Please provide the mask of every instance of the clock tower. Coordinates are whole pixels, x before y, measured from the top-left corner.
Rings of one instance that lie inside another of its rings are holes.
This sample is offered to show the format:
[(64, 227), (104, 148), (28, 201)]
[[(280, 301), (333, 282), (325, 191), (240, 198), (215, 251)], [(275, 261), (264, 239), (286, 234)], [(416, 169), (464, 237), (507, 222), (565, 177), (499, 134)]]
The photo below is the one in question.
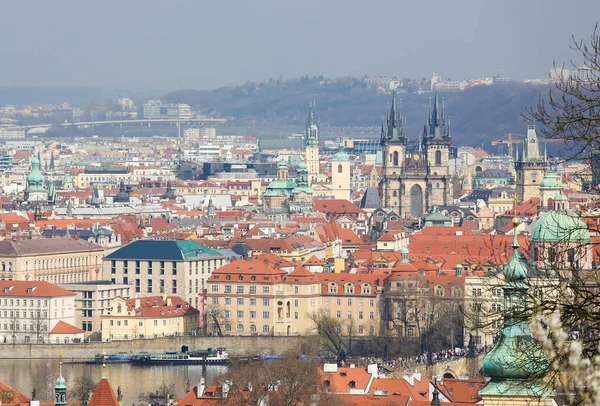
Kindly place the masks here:
[(538, 139), (535, 127), (528, 127), (527, 135), (522, 150), (515, 163), (515, 167), (517, 176), (516, 183), (516, 192), (518, 199), (522, 202), (526, 201), (533, 197), (540, 197), (539, 189), (545, 173), (548, 167), (546, 156), (541, 156)]

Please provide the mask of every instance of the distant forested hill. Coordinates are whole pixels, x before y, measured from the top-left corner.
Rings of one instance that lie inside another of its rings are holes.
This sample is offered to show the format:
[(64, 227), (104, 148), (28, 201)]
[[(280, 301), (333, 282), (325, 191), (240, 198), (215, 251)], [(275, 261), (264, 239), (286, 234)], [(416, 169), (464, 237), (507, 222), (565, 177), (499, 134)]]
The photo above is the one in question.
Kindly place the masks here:
[[(378, 126), (386, 112), (390, 95), (378, 93), (365, 85), (361, 79), (347, 78), (333, 80), (304, 77), (298, 80), (278, 81), (273, 80), (263, 83), (249, 83), (241, 86), (220, 88), (208, 91), (184, 90), (166, 94), (163, 101), (188, 103), (209, 117), (231, 117), (241, 124), (265, 125), (276, 124), (303, 125), (306, 119), (309, 101), (316, 100), (319, 120), (323, 125), (340, 126)], [(452, 136), (456, 145), (488, 146), (490, 141), (501, 137), (510, 132), (523, 133), (526, 125), (521, 115), (527, 106), (535, 106), (539, 95), (547, 93), (547, 87), (510, 82), (505, 84), (474, 87), (462, 92), (443, 94), (444, 102), (452, 123)], [(414, 138), (421, 132), (429, 107), (431, 94), (400, 94), (403, 112), (407, 118), (409, 137)]]

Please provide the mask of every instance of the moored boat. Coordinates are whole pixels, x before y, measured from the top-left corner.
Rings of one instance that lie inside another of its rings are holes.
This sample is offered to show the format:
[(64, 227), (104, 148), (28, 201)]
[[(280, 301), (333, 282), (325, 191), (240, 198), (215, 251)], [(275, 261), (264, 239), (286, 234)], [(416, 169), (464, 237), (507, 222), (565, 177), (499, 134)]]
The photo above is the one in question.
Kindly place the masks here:
[(227, 363), (229, 357), (225, 348), (221, 348), (213, 349), (209, 348), (205, 350), (194, 350), (182, 352), (176, 351), (160, 353), (144, 353), (132, 356), (128, 359), (132, 365), (218, 365)]

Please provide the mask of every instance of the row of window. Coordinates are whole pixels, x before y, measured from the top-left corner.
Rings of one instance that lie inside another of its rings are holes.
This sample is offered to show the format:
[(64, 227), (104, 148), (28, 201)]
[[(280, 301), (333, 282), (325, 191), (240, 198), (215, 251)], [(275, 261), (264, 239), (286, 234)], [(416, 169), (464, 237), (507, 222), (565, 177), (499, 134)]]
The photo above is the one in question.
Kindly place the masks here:
[(39, 318), (43, 315), (44, 320), (48, 317), (48, 313), (49, 312), (45, 311), (43, 313), (39, 310), (35, 312), (31, 311), (28, 313), (25, 311), (19, 312), (21, 311), (10, 311), (4, 310), (3, 313), (3, 317), (6, 318), (10, 317), (11, 318), (26, 318), (29, 313), (29, 318), (33, 319), (35, 318)]
[[(241, 294), (245, 294), (245, 285), (237, 285), (236, 288), (236, 293)], [(219, 293), (221, 287), (217, 284), (213, 284), (211, 287), (211, 293)], [(257, 287), (253, 285), (250, 285), (247, 293), (253, 294), (257, 294)], [(232, 285), (224, 285), (224, 293), (232, 293), (233, 289), (232, 290)], [(270, 286), (262, 286), (262, 294), (270, 294)]]
[[(375, 317), (375, 312), (371, 311), (370, 313), (369, 311), (369, 319), (374, 321)], [(364, 319), (364, 315), (363, 311), (359, 311), (358, 314), (358, 319), (360, 320)], [(339, 319), (343, 316), (340, 310), (337, 310), (335, 316), (335, 317)], [(353, 318), (352, 314), (353, 315), (352, 311), (347, 311), (347, 319), (351, 319)], [(330, 314), (329, 309), (324, 312), (329, 316)]]
[[(10, 305), (11, 306), (21, 306), (21, 302), (23, 307), (27, 307), (28, 305), (28, 300), (29, 302), (29, 306), (33, 308), (36, 302), (39, 308), (40, 307), (42, 302), (42, 300), (38, 299), (37, 300), (29, 299), (10, 299), (4, 298), (3, 301), (3, 305), (6, 306)], [(48, 300), (46, 299), (47, 300), (43, 300), (43, 306), (47, 307), (48, 305)], [(64, 306), (64, 300), (63, 298), (62, 303)], [(55, 305), (57, 305), (57, 303), (55, 300)]]
[[(370, 298), (369, 303), (369, 307), (375, 307), (375, 300)], [(358, 308), (363, 306), (363, 299), (357, 299)], [(347, 300), (347, 304), (348, 306), (352, 306), (353, 300), (354, 299), (348, 298)], [(336, 298), (336, 304), (337, 306), (341, 306), (341, 298)], [(325, 300), (325, 304), (326, 306), (330, 306), (330, 298), (326, 298)]]
[[(15, 322), (17, 323), (4, 323), (3, 326), (3, 330), (6, 331), (21, 331), (21, 326), (19, 322)], [(30, 324), (29, 326), (29, 330), (32, 331), (47, 331), (47, 325), (45, 324), (40, 325), (36, 324)], [(22, 331), (28, 331), (27, 326), (24, 322), (22, 326)]]

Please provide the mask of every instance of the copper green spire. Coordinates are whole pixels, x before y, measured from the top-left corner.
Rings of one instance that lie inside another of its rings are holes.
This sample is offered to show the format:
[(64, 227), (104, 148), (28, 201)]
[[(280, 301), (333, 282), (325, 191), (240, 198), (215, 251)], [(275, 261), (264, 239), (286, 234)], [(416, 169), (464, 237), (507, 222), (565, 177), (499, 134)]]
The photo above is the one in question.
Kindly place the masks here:
[(500, 397), (536, 397), (548, 395), (553, 396), (546, 388), (543, 378), (549, 367), (549, 361), (537, 343), (532, 339), (528, 324), (527, 287), (526, 281), (528, 274), (527, 264), (519, 252), (519, 248), (517, 228), (520, 223), (518, 219), (513, 218), (513, 230), (514, 234), (512, 246), (513, 251), (511, 260), (504, 266), (503, 273), (506, 282), (503, 287), (504, 297), (504, 325), (495, 346), (485, 355), (483, 362), (483, 371), (492, 379), (479, 392), (480, 396)]

